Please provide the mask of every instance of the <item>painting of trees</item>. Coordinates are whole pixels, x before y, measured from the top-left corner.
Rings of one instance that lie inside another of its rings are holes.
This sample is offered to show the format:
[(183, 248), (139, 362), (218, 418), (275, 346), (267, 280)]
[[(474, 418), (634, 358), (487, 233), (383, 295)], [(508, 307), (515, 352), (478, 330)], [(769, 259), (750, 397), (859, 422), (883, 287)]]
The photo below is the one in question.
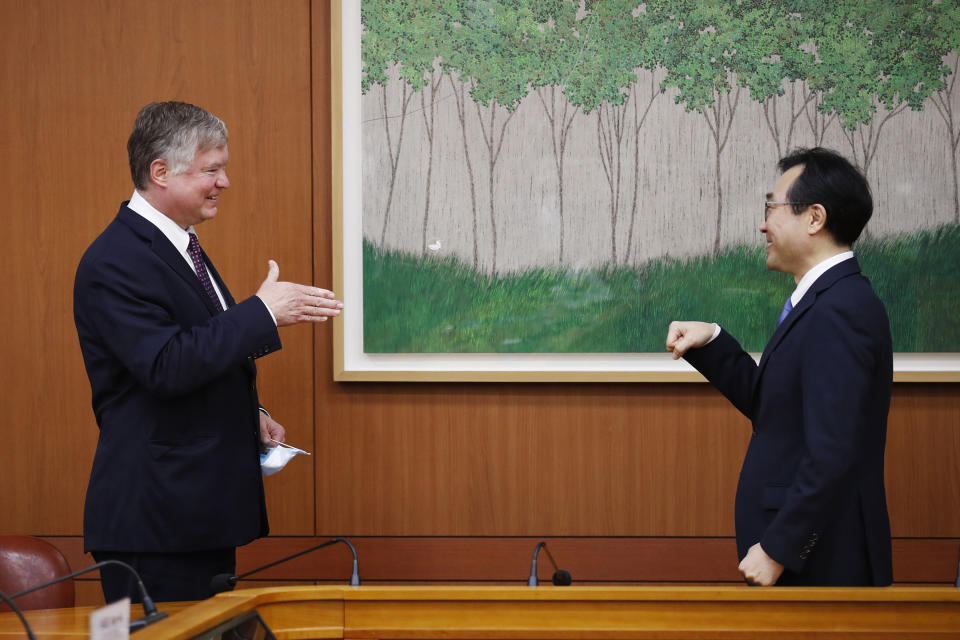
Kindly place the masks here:
[(954, 222), (960, 224), (960, 198), (958, 192), (957, 151), (960, 144), (960, 122), (954, 109), (954, 99), (957, 73), (960, 69), (960, 10), (956, 3), (944, 2), (931, 8), (932, 18), (925, 36), (934, 42), (933, 50), (944, 52), (945, 63), (949, 72), (949, 77), (941, 88), (931, 96), (931, 101), (944, 126), (944, 132), (948, 141), (952, 173), (953, 217)]
[[(577, 56), (570, 70), (566, 90), (566, 98), (585, 114), (595, 114), (596, 147), (609, 197), (610, 263), (616, 265), (629, 256), (638, 205), (637, 188), (641, 163), (639, 135), (656, 92), (649, 90), (645, 104), (640, 104), (637, 86), (639, 70), (656, 68), (656, 47), (649, 44), (644, 13), (635, 13), (636, 4), (627, 0), (594, 3), (578, 27), (580, 35)], [(623, 212), (630, 210), (626, 250), (618, 252), (618, 234)]]
[(482, 134), (482, 146), (487, 162), (487, 183), (488, 211), (492, 242), (491, 271), (497, 273), (498, 223), (495, 201), (496, 172), (508, 127), (520, 102), (528, 93), (531, 81), (532, 68), (528, 63), (533, 56), (530, 50), (532, 32), (539, 29), (531, 11), (523, 2), (480, 0), (460, 0), (455, 3), (457, 19), (450, 31), (449, 67), (457, 69), (462, 78), (468, 78), (469, 93)]
[(960, 55), (953, 53), (949, 58), (949, 65), (954, 72), (941, 90), (933, 94), (931, 101), (943, 122), (946, 136), (949, 143), (949, 150), (953, 179), (953, 204), (954, 222), (960, 223), (960, 196), (958, 194), (957, 153), (960, 142), (960, 113), (955, 113), (953, 105), (954, 92), (956, 84), (956, 70), (960, 68)]
[(825, 94), (821, 110), (836, 112), (856, 165), (867, 174), (876, 155), (883, 130), (891, 120), (908, 109), (922, 110), (927, 99), (943, 86), (942, 77), (949, 71), (941, 62), (947, 52), (941, 39), (933, 36), (932, 28), (938, 24), (936, 17), (939, 5), (923, 0), (895, 0), (884, 4), (884, 11), (879, 11), (867, 4), (853, 0), (844, 0), (832, 4), (819, 23), (823, 27), (812, 38), (820, 64), (813, 65), (810, 72), (813, 85)]
[(537, 58), (536, 67), (538, 71), (531, 84), (549, 126), (549, 133), (553, 163), (557, 181), (557, 206), (558, 264), (564, 264), (564, 167), (567, 149), (567, 143), (573, 122), (580, 109), (574, 102), (564, 99), (564, 92), (576, 79), (570, 77), (581, 72), (582, 52), (591, 35), (589, 26), (582, 31), (576, 17), (577, 9), (571, 2), (544, 3), (535, 18), (541, 26), (539, 32), (533, 32), (537, 40), (530, 53)]
[[(435, 39), (439, 37), (442, 23), (438, 23), (434, 3), (425, 0), (401, 3), (384, 0), (370, 0), (362, 3), (362, 18), (366, 27), (363, 37), (364, 48), (362, 89), (365, 94), (375, 85), (379, 87), (382, 107), (381, 121), (385, 131), (386, 149), (390, 165), (389, 188), (383, 215), (383, 221), (379, 242), (385, 243), (399, 164), (403, 147), (404, 134), (410, 102), (417, 91), (427, 87), (433, 89), (436, 85), (427, 74), (432, 73), (436, 48)], [(388, 109), (388, 89), (387, 66), (396, 65), (400, 75), (400, 104), (399, 123)]]
[[(960, 223), (960, 193), (957, 154), (960, 143), (960, 91), (954, 91), (960, 44), (960, 9), (955, 0), (662, 0), (361, 0), (364, 155), (377, 159), (364, 177), (364, 236), (373, 248), (419, 258), (450, 257), (495, 287), (506, 278), (538, 270), (557, 270), (571, 281), (586, 270), (621, 268), (644, 274), (675, 259), (717, 260), (731, 250), (758, 244), (757, 205), (776, 160), (798, 146), (832, 146), (847, 154), (873, 183), (879, 215), (871, 223), (870, 238), (893, 243), (910, 231)], [(918, 193), (931, 203), (917, 215), (907, 216)], [(931, 146), (942, 147), (950, 163), (934, 160)], [(902, 170), (904, 154), (917, 154)], [(937, 126), (943, 137), (925, 133)]]
[(676, 89), (675, 102), (683, 105), (686, 110), (700, 113), (709, 129), (713, 143), (714, 156), (716, 207), (713, 252), (720, 250), (723, 210), (722, 156), (727, 144), (740, 99), (741, 87), (736, 76), (738, 69), (748, 58), (744, 48), (744, 40), (751, 36), (744, 28), (747, 24), (736, 20), (736, 14), (741, 12), (741, 7), (732, 2), (701, 3), (694, 0), (655, 0), (647, 4), (647, 14), (656, 26), (657, 39), (662, 39), (663, 65), (666, 69), (666, 76), (661, 84), (661, 90)]

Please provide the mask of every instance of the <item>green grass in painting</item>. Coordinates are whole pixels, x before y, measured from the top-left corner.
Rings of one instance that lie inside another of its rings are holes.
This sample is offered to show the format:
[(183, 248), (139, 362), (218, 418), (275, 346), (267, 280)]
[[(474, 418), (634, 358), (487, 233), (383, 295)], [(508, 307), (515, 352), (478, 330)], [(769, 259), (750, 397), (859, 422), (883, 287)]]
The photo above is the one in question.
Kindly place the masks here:
[[(763, 247), (738, 247), (714, 257), (656, 260), (635, 268), (603, 268), (586, 271), (538, 269), (497, 277), (481, 275), (454, 259), (419, 258), (395, 252), (384, 252), (364, 243), (364, 351), (371, 353), (546, 353), (661, 352), (668, 323), (675, 319), (696, 319), (720, 322), (750, 351), (761, 351), (773, 330), (781, 305), (794, 286), (791, 276), (765, 271)], [(960, 276), (960, 226), (950, 225), (931, 232), (915, 233), (880, 242), (863, 241), (855, 248), (863, 269), (888, 308), (896, 352), (960, 351)]]
[(960, 225), (946, 225), (934, 231), (915, 233), (880, 242), (865, 242), (855, 248), (862, 269), (885, 304), (889, 315), (895, 352), (960, 352), (960, 246)]

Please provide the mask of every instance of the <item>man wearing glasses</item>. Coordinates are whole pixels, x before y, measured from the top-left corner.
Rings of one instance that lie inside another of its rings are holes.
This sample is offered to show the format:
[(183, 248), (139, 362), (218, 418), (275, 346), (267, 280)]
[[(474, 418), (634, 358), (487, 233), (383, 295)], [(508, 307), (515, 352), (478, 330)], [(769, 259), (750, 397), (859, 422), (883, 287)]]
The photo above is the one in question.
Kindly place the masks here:
[(766, 268), (792, 274), (796, 283), (758, 365), (730, 334), (713, 323), (671, 322), (665, 344), (675, 358), (684, 357), (753, 422), (753, 433), (740, 475), (734, 508), (740, 571), (748, 583), (762, 585), (880, 586), (892, 583), (890, 528), (884, 489), (884, 448), (892, 378), (892, 344), (886, 312), (850, 250), (872, 214), (872, 199), (865, 177), (842, 156), (821, 148), (797, 151), (778, 162), (782, 174), (767, 197), (760, 231), (766, 235)]

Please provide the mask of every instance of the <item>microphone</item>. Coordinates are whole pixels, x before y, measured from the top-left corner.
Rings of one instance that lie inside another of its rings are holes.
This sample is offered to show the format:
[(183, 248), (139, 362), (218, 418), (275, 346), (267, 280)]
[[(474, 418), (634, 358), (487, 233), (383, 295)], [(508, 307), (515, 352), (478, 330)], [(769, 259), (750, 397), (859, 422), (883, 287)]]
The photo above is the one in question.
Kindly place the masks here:
[(347, 538), (335, 537), (324, 542), (291, 555), (239, 575), (223, 574), (218, 574), (211, 580), (210, 589), (212, 595), (233, 589), (239, 580), (246, 577), (316, 550), (341, 542), (345, 544), (350, 548), (353, 557), (352, 566), (352, 574), (350, 580), (350, 586), (361, 586), (358, 570), (358, 557), (355, 548)]
[(565, 570), (559, 569), (554, 559), (547, 546), (545, 541), (540, 541), (537, 544), (533, 553), (530, 575), (528, 579), (528, 587), (537, 587), (539, 584), (537, 573), (538, 569), (538, 555), (541, 548), (545, 551), (554, 569), (554, 573), (552, 577), (552, 583), (556, 586), (569, 586), (572, 582), (571, 574)]
[(111, 559), (98, 562), (88, 567), (32, 587), (9, 596), (10, 600), (37, 591), (82, 574), (110, 565), (117, 565), (123, 567), (135, 577), (142, 601), (144, 616), (129, 623), (129, 629), (132, 633), (168, 616), (167, 612), (159, 612), (155, 604), (148, 594), (136, 570), (128, 564), (118, 560)]
[(28, 640), (36, 640), (36, 637), (19, 607), (13, 602), (14, 601), (0, 590), (0, 600), (6, 602), (19, 618), (27, 634)]

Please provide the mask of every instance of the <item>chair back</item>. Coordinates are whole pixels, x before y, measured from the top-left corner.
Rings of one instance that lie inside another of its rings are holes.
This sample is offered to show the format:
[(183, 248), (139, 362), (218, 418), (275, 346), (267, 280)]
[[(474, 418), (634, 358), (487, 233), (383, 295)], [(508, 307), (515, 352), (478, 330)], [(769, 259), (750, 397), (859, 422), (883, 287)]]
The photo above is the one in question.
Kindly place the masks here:
[[(0, 535), (0, 590), (8, 596), (50, 580), (69, 574), (71, 570), (64, 556), (55, 546), (37, 537), (21, 535)], [(69, 579), (33, 593), (20, 597), (15, 601), (18, 607), (23, 610), (73, 607), (75, 602), (75, 589), (73, 579)], [(0, 611), (9, 611), (8, 605), (0, 603)]]

